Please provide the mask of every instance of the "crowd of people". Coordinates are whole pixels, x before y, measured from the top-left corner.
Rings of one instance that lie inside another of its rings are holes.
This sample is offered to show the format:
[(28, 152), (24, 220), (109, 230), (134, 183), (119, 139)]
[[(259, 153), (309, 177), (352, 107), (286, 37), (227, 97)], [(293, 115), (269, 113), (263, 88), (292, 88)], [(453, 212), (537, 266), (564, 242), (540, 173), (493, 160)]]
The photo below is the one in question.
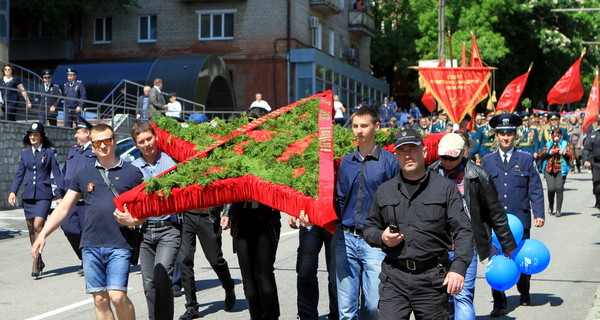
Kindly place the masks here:
[[(398, 109), (391, 97), (385, 100), (378, 111), (371, 107), (356, 108), (348, 119), (357, 144), (356, 150), (341, 159), (335, 189), (336, 208), (338, 220), (334, 235), (310, 222), (305, 214), (287, 219), (291, 228), (300, 228), (297, 261), (297, 318), (318, 320), (319, 286), (317, 280), (318, 253), (324, 247), (328, 276), (329, 319), (409, 319), (412, 313), (416, 319), (475, 319), (474, 296), (478, 263), (500, 252), (510, 257), (517, 246), (507, 221), (507, 213), (513, 213), (524, 226), (523, 240), (531, 237), (531, 226), (543, 227), (547, 213), (560, 218), (565, 180), (570, 172), (592, 167), (596, 205), (600, 210), (600, 119), (584, 135), (579, 115), (572, 114), (562, 126), (560, 114), (477, 114), (473, 130), (468, 129), (468, 119), (453, 125), (443, 112), (433, 117), (423, 116), (416, 105), (411, 105), (400, 119), (395, 116)], [(140, 234), (139, 259), (149, 319), (171, 319), (175, 316), (174, 297), (185, 293), (186, 308), (179, 320), (195, 319), (200, 316), (194, 277), (194, 259), (197, 237), (206, 257), (225, 290), (224, 310), (231, 311), (236, 303), (235, 286), (221, 248), (222, 231), (230, 229), (242, 277), (243, 289), (251, 319), (277, 319), (281, 316), (274, 266), (281, 227), (281, 213), (254, 200), (144, 219), (134, 219), (126, 206), (121, 212), (113, 203), (113, 198), (177, 164), (172, 158), (158, 149), (157, 136), (149, 122), (158, 110), (167, 108), (161, 93), (162, 80), (156, 79), (152, 88), (146, 87), (138, 102), (138, 122), (131, 128), (131, 136), (142, 156), (129, 164), (117, 157), (115, 135), (112, 127), (102, 124), (93, 126), (81, 116), (76, 117), (75, 137), (78, 142), (70, 151), (62, 168), (41, 121), (31, 124), (23, 139), (24, 146), (8, 199), (14, 207), (19, 188), (23, 185), (22, 201), (30, 236), (33, 261), (31, 276), (38, 279), (45, 266), (42, 256), (46, 237), (61, 226), (81, 264), (80, 273), (85, 279), (86, 292), (92, 295), (97, 319), (113, 318), (126, 319), (135, 319), (135, 308), (127, 296), (129, 268), (135, 261), (136, 234)], [(491, 317), (500, 317), (508, 312), (507, 298), (504, 292), (492, 290), (494, 302)], [(531, 305), (530, 275), (522, 274), (517, 285), (522, 306)], [(258, 93), (246, 116), (253, 118), (264, 116), (271, 109)], [(392, 153), (376, 142), (376, 131), (396, 129)], [(422, 138), (432, 133), (446, 133), (432, 151), (426, 147)], [(334, 123), (342, 124), (345, 108), (336, 96)], [(545, 206), (540, 172), (546, 179), (549, 205)], [(497, 235), (501, 248), (491, 245), (491, 230)], [(438, 161), (424, 163), (428, 153), (436, 153)], [(48, 218), (51, 200), (56, 198), (58, 206)], [(50, 186), (51, 173), (57, 186), (55, 191)]]

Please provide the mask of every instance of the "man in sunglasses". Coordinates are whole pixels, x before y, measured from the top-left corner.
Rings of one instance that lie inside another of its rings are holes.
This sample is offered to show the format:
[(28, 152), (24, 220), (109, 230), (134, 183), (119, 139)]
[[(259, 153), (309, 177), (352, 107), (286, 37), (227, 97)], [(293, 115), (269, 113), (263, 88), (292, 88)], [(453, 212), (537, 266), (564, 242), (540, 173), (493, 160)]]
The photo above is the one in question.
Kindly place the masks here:
[(34, 258), (43, 251), (46, 237), (59, 227), (79, 200), (84, 199), (86, 216), (81, 241), (83, 264), (86, 292), (93, 295), (96, 319), (115, 319), (111, 306), (115, 309), (119, 319), (135, 319), (134, 306), (127, 296), (128, 277), (131, 253), (133, 248), (130, 238), (126, 237), (130, 232), (127, 227), (118, 223), (113, 215), (116, 208), (113, 202), (116, 193), (121, 194), (142, 183), (143, 173), (136, 167), (118, 158), (115, 152), (114, 130), (109, 126), (102, 123), (92, 127), (90, 134), (93, 150), (97, 157), (97, 161), (87, 164), (76, 173), (65, 196), (49, 218), (32, 247), (31, 253)]
[[(473, 302), (477, 272), (477, 254), (482, 261), (489, 257), (491, 252), (491, 229), (495, 230), (502, 247), (502, 251), (509, 254), (516, 249), (517, 245), (509, 228), (505, 211), (500, 204), (497, 191), (492, 179), (488, 172), (465, 157), (467, 153), (465, 139), (469, 139), (468, 133), (461, 134), (451, 133), (444, 136), (439, 142), (438, 149), (440, 160), (429, 166), (433, 171), (452, 180), (458, 187), (471, 220), (474, 241), (473, 252), (473, 258), (466, 272), (464, 287), (461, 292), (453, 297), (454, 317), (456, 319), (475, 320), (475, 311)], [(454, 251), (450, 251), (450, 261), (454, 259)]]

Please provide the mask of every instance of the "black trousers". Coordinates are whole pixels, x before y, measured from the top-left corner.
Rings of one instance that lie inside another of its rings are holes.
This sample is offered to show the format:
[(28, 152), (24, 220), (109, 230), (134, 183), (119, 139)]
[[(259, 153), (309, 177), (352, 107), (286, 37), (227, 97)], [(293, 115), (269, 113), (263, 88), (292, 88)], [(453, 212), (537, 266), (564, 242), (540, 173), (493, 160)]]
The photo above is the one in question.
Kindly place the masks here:
[(382, 264), (382, 271), (380, 275), (381, 282), (379, 289), (380, 294), (379, 307), (379, 320), (390, 320), (409, 319), (412, 312), (417, 320), (445, 320), (449, 318), (447, 288), (442, 284), (445, 278), (445, 274), (440, 274), (439, 268), (435, 267), (419, 273), (410, 273), (393, 266), (385, 261)]
[[(519, 280), (516, 285), (518, 290), (521, 295), (528, 295), (530, 292), (530, 283), (531, 275), (522, 273), (521, 272)], [(499, 291), (492, 289), (492, 294), (494, 301), (494, 308), (498, 308), (505, 309), (507, 308), (507, 300), (506, 295), (504, 291)], [(522, 239), (530, 239), (530, 229), (524, 229), (524, 231)], [(498, 253), (496, 248), (492, 248), (492, 255)], [(496, 253), (493, 252), (496, 251)]]
[(221, 283), (223, 288), (227, 291), (234, 288), (234, 282), (231, 277), (227, 262), (223, 257), (221, 231), (218, 219), (214, 221), (209, 220), (208, 214), (197, 214), (186, 212), (184, 215), (184, 220), (182, 228), (182, 237), (180, 251), (178, 257), (181, 269), (181, 277), (186, 299), (186, 307), (198, 308), (194, 271), (194, 257), (196, 249), (196, 237), (198, 237), (205, 256), (207, 260), (215, 272)]
[(280, 309), (277, 289), (274, 272), (274, 265), (281, 226), (279, 223), (275, 231), (277, 234), (273, 238), (271, 225), (266, 223), (244, 224), (240, 223), (235, 240), (236, 251), (243, 281), (243, 286), (250, 313), (251, 319), (278, 319), (280, 315)]
[(307, 228), (301, 227), (299, 233), (299, 244), (296, 269), (297, 273), (297, 291), (298, 295), (297, 299), (298, 315), (301, 320), (310, 319), (318, 319), (319, 288), (318, 284), (317, 275), (319, 263), (319, 254), (323, 246), (325, 250), (326, 266), (328, 274), (329, 311), (328, 320), (335, 320), (339, 318), (337, 299), (335, 268), (335, 256), (333, 253), (332, 234), (325, 229), (315, 225)]
[[(555, 212), (561, 212), (563, 200), (564, 186), (566, 178), (561, 172), (556, 173), (552, 173), (546, 172), (546, 177), (547, 189), (549, 208), (551, 210), (556, 209)], [(555, 194), (556, 196), (556, 207), (554, 206), (555, 200)]]
[(595, 162), (592, 168), (593, 192), (596, 199), (595, 206), (596, 208), (600, 209), (600, 164)]

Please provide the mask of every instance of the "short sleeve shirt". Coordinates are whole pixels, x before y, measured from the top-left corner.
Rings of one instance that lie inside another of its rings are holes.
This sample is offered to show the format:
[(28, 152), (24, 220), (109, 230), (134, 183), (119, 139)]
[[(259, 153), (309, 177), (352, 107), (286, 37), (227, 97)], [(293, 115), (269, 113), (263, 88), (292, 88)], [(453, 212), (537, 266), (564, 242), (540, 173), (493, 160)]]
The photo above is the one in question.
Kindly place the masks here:
[[(113, 213), (116, 207), (113, 201), (115, 197), (108, 187), (98, 170), (97, 163), (87, 163), (72, 180), (69, 189), (82, 194), (83, 199), (86, 207), (86, 217), (84, 221), (80, 246), (81, 248), (90, 247), (100, 247), (132, 249), (126, 238), (129, 232), (128, 227), (119, 224), (114, 218)], [(108, 179), (114, 186), (119, 194), (123, 193), (142, 183), (143, 174), (137, 167), (121, 160), (118, 165), (106, 171)], [(101, 170), (105, 170), (100, 166)]]

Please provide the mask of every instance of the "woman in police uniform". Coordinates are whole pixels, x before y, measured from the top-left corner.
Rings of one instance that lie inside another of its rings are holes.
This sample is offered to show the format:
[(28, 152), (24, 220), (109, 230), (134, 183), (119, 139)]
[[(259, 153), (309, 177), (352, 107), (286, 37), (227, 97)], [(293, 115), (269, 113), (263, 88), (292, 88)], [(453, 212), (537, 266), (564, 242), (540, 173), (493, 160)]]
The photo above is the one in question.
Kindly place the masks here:
[[(51, 185), (51, 172), (54, 176), (54, 179), (58, 187), (61, 188), (63, 180), (57, 159), (56, 152), (51, 141), (45, 136), (43, 124), (36, 122), (31, 125), (23, 139), (23, 143), (26, 148), (21, 152), (17, 171), (15, 174), (8, 198), (8, 201), (11, 206), (15, 206), (16, 200), (16, 195), (21, 184), (24, 182), (22, 197), (22, 202), (29, 232), (30, 240), (32, 244), (43, 227), (48, 214), (53, 196)], [(32, 269), (31, 276), (36, 278), (41, 275), (45, 266), (40, 254), (34, 261)]]

